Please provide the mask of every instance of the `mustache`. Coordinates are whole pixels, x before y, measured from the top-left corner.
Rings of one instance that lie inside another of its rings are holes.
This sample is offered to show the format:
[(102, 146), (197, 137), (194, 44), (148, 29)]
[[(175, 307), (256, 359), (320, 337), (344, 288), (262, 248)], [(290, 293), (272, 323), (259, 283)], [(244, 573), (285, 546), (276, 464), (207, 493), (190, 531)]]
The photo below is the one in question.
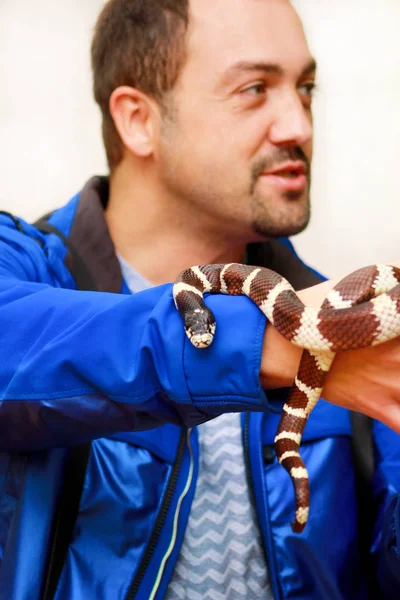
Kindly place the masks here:
[(273, 155), (261, 157), (253, 166), (251, 171), (252, 184), (254, 185), (260, 174), (278, 167), (282, 163), (289, 161), (301, 161), (304, 163), (306, 176), (309, 177), (310, 171), (310, 162), (303, 150), (299, 147), (288, 147), (276, 150)]

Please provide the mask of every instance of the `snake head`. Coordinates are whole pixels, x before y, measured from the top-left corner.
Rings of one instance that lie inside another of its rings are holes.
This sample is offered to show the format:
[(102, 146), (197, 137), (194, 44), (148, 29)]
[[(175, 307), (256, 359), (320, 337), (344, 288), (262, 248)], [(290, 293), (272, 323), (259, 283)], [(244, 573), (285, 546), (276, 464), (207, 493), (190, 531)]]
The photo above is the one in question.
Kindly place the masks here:
[(186, 333), (191, 343), (197, 348), (205, 348), (211, 345), (215, 334), (216, 326), (213, 314), (207, 307), (203, 309), (198, 308), (185, 314), (184, 319)]

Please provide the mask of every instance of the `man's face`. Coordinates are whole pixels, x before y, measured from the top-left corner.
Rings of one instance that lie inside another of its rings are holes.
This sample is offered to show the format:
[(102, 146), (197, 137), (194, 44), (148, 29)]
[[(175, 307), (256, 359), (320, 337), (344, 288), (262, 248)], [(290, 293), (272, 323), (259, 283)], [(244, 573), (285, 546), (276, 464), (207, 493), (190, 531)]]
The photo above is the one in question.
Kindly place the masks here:
[(160, 144), (156, 154), (161, 182), (166, 192), (185, 204), (185, 211), (221, 229), (221, 234), (233, 235), (247, 242), (278, 236), (292, 235), (304, 229), (309, 219), (310, 164), (312, 155), (312, 129), (311, 98), (315, 72), (315, 66), (308, 49), (300, 21), (288, 0), (192, 0), (189, 30), (187, 34), (188, 58), (169, 100), (170, 106), (162, 122)]

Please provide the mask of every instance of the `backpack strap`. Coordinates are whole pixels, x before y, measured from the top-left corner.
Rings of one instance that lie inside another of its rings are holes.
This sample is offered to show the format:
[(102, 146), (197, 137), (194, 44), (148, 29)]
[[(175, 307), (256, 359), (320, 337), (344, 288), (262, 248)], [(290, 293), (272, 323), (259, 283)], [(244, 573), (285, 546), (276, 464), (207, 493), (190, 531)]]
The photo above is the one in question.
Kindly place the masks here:
[(61, 238), (68, 250), (72, 260), (72, 266), (71, 273), (75, 280), (76, 284), (78, 290), (97, 291), (97, 287), (85, 263), (76, 250), (71, 244), (67, 237), (55, 227), (48, 222), (46, 217), (45, 217), (38, 220), (34, 225), (38, 230), (44, 233), (52, 233)]
[[(65, 472), (59, 501), (54, 521), (51, 546), (46, 573), (46, 578), (42, 600), (52, 600), (55, 595), (70, 543), (71, 543), (84, 484), (86, 471), (91, 449), (91, 441), (71, 448)], [(34, 224), (39, 231), (46, 233), (52, 233), (61, 238), (67, 248), (72, 259), (72, 266), (71, 273), (75, 280), (78, 290), (97, 291), (97, 288), (85, 263), (66, 236), (46, 220), (51, 215), (46, 215)]]
[(376, 570), (372, 563), (370, 550), (377, 506), (372, 493), (371, 483), (375, 467), (373, 434), (372, 429), (373, 419), (359, 412), (350, 411), (350, 418), (352, 429), (351, 449), (355, 470), (354, 474), (358, 511), (358, 539), (361, 564), (368, 583), (368, 599), (374, 600), (380, 596), (376, 575)]
[(91, 441), (71, 448), (63, 479), (60, 494), (60, 498), (56, 512), (52, 532), (52, 541), (47, 563), (43, 594), (40, 600), (53, 600), (56, 592), (63, 567), (66, 559), (69, 546), (71, 542), (79, 509), (91, 447)]
[[(90, 272), (85, 263), (67, 237), (59, 230), (48, 222), (48, 220), (52, 213), (47, 214), (34, 223), (34, 226), (43, 233), (52, 233), (58, 236), (64, 243), (72, 260), (72, 267), (70, 271), (76, 283), (77, 290), (92, 291), (99, 291)], [(22, 233), (26, 233), (23, 228), (19, 219), (11, 213), (6, 211), (0, 211), (0, 214), (8, 217), (14, 222), (16, 229)], [(43, 246), (43, 244), (39, 239), (35, 239), (36, 242)]]

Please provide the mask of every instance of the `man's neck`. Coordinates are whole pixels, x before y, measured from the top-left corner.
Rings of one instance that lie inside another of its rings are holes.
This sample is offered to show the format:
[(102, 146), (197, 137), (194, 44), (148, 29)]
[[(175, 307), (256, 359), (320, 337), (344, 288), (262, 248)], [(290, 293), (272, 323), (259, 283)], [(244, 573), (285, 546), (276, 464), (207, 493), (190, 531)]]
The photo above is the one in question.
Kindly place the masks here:
[(173, 281), (181, 271), (191, 266), (201, 264), (243, 262), (247, 243), (223, 237), (216, 227), (209, 226), (197, 215), (190, 214), (177, 203), (168, 200), (150, 185), (143, 186), (135, 184), (122, 175), (110, 180), (110, 196), (105, 216), (117, 252), (137, 271), (150, 282), (155, 285)]

